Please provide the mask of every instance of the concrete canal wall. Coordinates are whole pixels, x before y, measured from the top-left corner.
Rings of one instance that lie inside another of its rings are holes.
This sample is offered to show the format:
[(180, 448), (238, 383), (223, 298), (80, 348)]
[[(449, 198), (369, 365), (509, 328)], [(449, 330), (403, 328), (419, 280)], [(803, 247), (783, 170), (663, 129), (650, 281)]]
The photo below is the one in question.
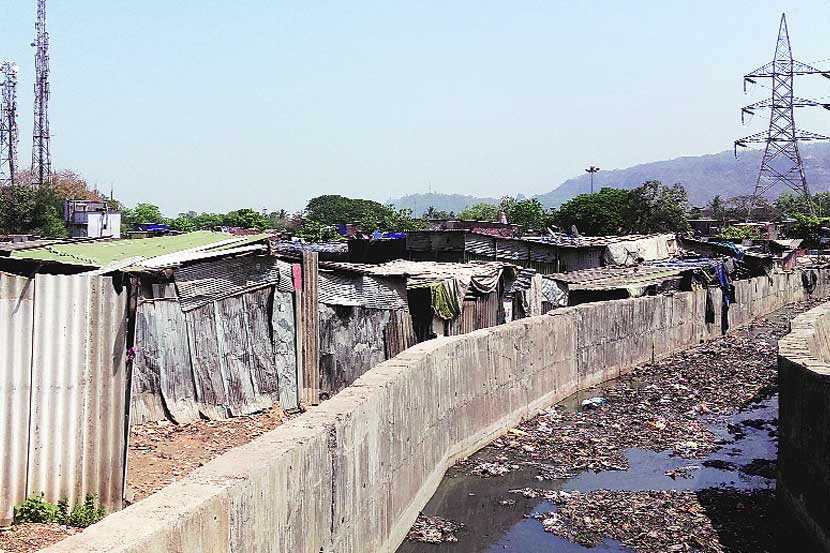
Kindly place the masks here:
[[(394, 551), (452, 463), (467, 456), (515, 424), (576, 391), (618, 375), (640, 364), (721, 334), (721, 292), (711, 290), (708, 315), (706, 290), (671, 295), (586, 304), (468, 334), (424, 342), (375, 367), (332, 399), (249, 444), (230, 451), (180, 481), (51, 548), (50, 552), (192, 552), (225, 553), (272, 552), (311, 553), (348, 552), (361, 553)], [(808, 295), (799, 273), (737, 283), (737, 302), (726, 316), (732, 328)], [(820, 274), (813, 295), (827, 295), (830, 274)]]
[(830, 303), (826, 303), (795, 318), (791, 324), (791, 332), (779, 342), (779, 380), (780, 384), (779, 443), (777, 494), (782, 505), (801, 526), (814, 543), (816, 551), (830, 552), (830, 428)]

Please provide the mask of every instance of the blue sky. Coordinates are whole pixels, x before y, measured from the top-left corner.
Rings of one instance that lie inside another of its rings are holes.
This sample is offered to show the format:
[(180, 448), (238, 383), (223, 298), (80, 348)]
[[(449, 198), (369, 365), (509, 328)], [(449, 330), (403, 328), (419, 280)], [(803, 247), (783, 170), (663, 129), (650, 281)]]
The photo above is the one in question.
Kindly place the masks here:
[[(242, 207), (297, 210), (316, 194), (335, 193), (381, 200), (429, 190), (487, 196), (543, 193), (594, 163), (608, 169), (674, 157), (730, 150), (733, 139), (764, 129), (766, 120), (758, 116), (750, 127), (741, 128), (738, 107), (765, 97), (767, 88), (744, 98), (740, 76), (772, 59), (780, 12), (786, 7), (795, 58), (830, 66), (830, 43), (826, 33), (830, 4), (824, 0), (789, 2), (741, 1), (459, 1), (377, 2), (272, 1), (50, 0), (48, 27), (51, 35), (53, 164), (75, 170), (129, 204), (147, 200), (171, 215), (183, 210), (222, 211)], [(35, 1), (12, 0), (0, 6), (0, 58), (17, 60), (22, 68), (20, 91), (21, 159), (28, 164), (31, 128), (32, 47)], [(798, 95), (830, 96), (830, 81), (816, 77), (797, 82)], [(830, 114), (799, 112), (799, 126), (830, 134)]]

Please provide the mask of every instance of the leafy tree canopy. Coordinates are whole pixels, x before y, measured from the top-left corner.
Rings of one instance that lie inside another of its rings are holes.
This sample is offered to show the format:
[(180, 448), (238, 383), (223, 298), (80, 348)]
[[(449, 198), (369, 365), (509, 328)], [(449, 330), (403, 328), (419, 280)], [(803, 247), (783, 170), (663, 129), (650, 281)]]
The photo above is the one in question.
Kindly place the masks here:
[(687, 196), (684, 188), (679, 183), (669, 187), (657, 181), (648, 181), (639, 187), (632, 190), (605, 188), (594, 194), (582, 194), (563, 204), (554, 218), (562, 229), (569, 232), (573, 225), (584, 235), (611, 235), (625, 233), (635, 233), (680, 232), (688, 230), (689, 226), (686, 218)]
[(545, 210), (540, 201), (536, 199), (526, 199), (518, 200), (509, 196), (502, 199), (500, 208), (505, 211), (508, 222), (521, 226), (524, 231), (532, 229), (539, 230), (545, 228), (547, 219)]
[(333, 227), (338, 224), (345, 223), (358, 224), (365, 232), (382, 231), (409, 231), (423, 229), (426, 225), (426, 220), (413, 218), (411, 209), (401, 209), (397, 210), (391, 206), (370, 200), (349, 198), (338, 195), (323, 195), (310, 200), (306, 208), (303, 226), (300, 235), (310, 239), (321, 239), (316, 237), (324, 235), (332, 235), (330, 230), (321, 231), (321, 227)]
[(630, 192), (626, 190), (605, 187), (595, 194), (581, 194), (561, 205), (556, 218), (557, 224), (566, 232), (570, 232), (573, 225), (583, 234), (596, 236), (611, 235), (623, 232), (627, 229), (627, 217), (630, 211)]
[(481, 203), (470, 206), (458, 213), (457, 217), (459, 220), (478, 221), (497, 221), (500, 207), (494, 204)]

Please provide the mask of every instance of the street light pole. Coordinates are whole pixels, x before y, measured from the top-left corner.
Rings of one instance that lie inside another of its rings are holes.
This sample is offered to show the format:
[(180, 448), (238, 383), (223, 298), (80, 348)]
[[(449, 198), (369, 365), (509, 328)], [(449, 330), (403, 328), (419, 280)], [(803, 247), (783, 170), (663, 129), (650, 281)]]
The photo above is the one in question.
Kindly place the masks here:
[(593, 165), (592, 165), (584, 171), (590, 174), (590, 178), (591, 186), (590, 191), (592, 195), (594, 192), (594, 174), (598, 172), (600, 168)]

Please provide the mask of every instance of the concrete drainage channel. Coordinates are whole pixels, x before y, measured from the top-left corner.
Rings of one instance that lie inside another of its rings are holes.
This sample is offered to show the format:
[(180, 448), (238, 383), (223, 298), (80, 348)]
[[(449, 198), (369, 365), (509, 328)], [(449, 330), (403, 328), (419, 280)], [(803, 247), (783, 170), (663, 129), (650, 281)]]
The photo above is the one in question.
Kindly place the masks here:
[[(789, 319), (812, 306), (807, 302), (787, 307), (728, 336), (637, 369), (626, 377), (580, 393), (513, 430), (451, 469), (397, 553), (452, 552), (456, 553), (637, 552), (660, 551), (747, 552), (778, 551), (781, 543), (792, 546), (799, 532), (787, 524), (774, 498), (778, 438), (777, 341), (787, 332)], [(590, 401), (592, 395), (608, 401)]]
[[(250, 443), (226, 453), (180, 481), (51, 548), (46, 551), (144, 553), (148, 551), (169, 552), (386, 552), (396, 550), (413, 522), (439, 486), (447, 468), (553, 404), (575, 393), (628, 372), (635, 367), (719, 336), (723, 319), (734, 329), (789, 303), (809, 298), (798, 272), (736, 282), (737, 303), (725, 314), (716, 288), (707, 302), (706, 289), (644, 298), (586, 304), (464, 335), (422, 343), (377, 366), (332, 399)], [(820, 271), (812, 297), (825, 297), (830, 289), (830, 271)], [(561, 511), (579, 506), (559, 505)]]

